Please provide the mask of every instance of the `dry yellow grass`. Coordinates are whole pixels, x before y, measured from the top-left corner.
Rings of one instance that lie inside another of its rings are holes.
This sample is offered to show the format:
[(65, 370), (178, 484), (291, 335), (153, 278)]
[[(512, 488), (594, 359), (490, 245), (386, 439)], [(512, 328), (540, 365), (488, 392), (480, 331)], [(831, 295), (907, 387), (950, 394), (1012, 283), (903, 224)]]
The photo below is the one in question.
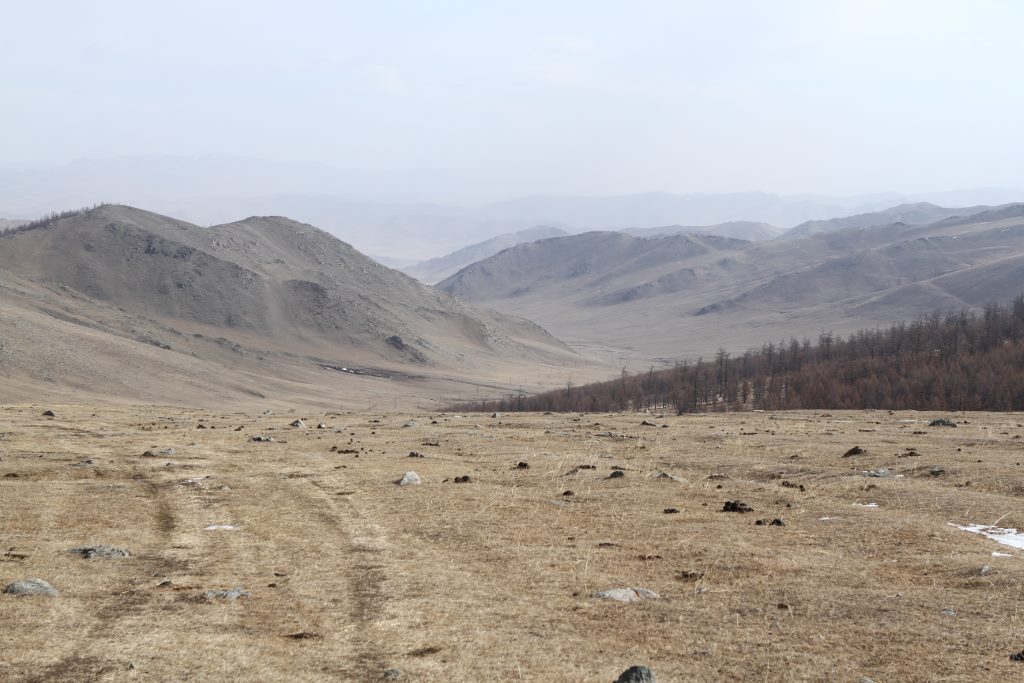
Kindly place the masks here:
[[(0, 680), (372, 681), (398, 666), (407, 680), (612, 680), (632, 663), (649, 664), (662, 681), (770, 680), (903, 681), (1010, 680), (1024, 672), (1008, 655), (1024, 649), (1019, 609), (1024, 585), (1024, 554), (949, 525), (975, 523), (1024, 528), (1024, 415), (958, 414), (958, 429), (927, 427), (931, 414), (866, 412), (645, 417), (665, 427), (641, 427), (638, 415), (360, 415), (352, 414), (222, 415), (174, 408), (22, 405), (0, 408), (0, 583), (38, 576), (62, 591), (58, 598), (0, 596)], [(595, 599), (594, 591), (627, 586), (653, 589), (663, 598), (630, 605)], [(79, 559), (65, 549), (95, 542), (123, 546), (134, 554), (121, 560)], [(252, 594), (234, 602), (203, 600), (202, 591), (238, 586)], [(751, 515), (720, 512), (725, 500), (740, 500), (755, 508)], [(409, 469), (422, 475), (423, 485), (402, 488), (391, 483)], [(329, 428), (298, 430), (286, 426), (298, 416)], [(861, 474), (882, 466), (903, 477), (872, 479)], [(175, 447), (172, 457), (143, 458), (143, 450)], [(684, 482), (648, 478), (656, 468), (679, 476)], [(755, 526), (755, 520), (778, 517), (785, 527)], [(840, 457), (855, 444), (867, 449), (865, 456)], [(276, 443), (252, 443), (255, 434), (272, 434)], [(625, 477), (608, 480), (613, 466), (625, 467)], [(214, 524), (233, 524), (234, 530), (204, 530)]]

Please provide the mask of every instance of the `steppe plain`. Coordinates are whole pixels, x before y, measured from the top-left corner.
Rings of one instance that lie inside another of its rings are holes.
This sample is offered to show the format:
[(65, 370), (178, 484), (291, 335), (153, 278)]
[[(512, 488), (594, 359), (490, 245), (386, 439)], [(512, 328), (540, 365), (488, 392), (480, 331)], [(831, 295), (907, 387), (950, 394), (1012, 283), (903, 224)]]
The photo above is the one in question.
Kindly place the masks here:
[[(23, 404), (0, 407), (0, 584), (37, 576), (61, 591), (57, 597), (0, 595), (0, 679), (7, 681), (234, 680), (476, 680), (611, 681), (633, 663), (649, 665), (661, 681), (769, 680), (892, 681), (1011, 680), (1024, 671), (1010, 656), (1024, 649), (1024, 553), (951, 524), (1024, 528), (1024, 414), (805, 412), (693, 415), (428, 413), (376, 415), (345, 413), (222, 414), (178, 408)], [(649, 589), (661, 598), (625, 603), (593, 597), (596, 592), (625, 587)], [(127, 548), (129, 557), (84, 559), (67, 549), (96, 543)], [(238, 588), (249, 594), (234, 600), (203, 596), (206, 591)], [(753, 513), (722, 512), (725, 501), (742, 501)], [(423, 481), (413, 487), (393, 483), (412, 469)], [(937, 417), (950, 417), (956, 428), (928, 426)], [(778, 518), (785, 526), (757, 525)], [(865, 453), (843, 457), (855, 445)]]

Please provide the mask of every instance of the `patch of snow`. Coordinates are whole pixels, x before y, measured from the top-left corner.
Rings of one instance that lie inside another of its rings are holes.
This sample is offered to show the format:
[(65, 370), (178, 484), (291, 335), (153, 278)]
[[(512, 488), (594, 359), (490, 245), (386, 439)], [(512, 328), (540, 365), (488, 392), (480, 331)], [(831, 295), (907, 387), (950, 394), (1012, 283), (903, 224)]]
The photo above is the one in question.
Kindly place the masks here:
[(1013, 557), (1013, 555), (1009, 553), (1005, 553), (997, 551), (993, 551), (992, 554), (993, 557)]
[(856, 502), (852, 504), (855, 506), (867, 508), (877, 508), (880, 506), (876, 503), (862, 503)]
[(204, 530), (210, 531), (217, 530), (233, 530), (237, 527), (229, 524), (212, 524), (207, 526)]
[(1019, 532), (1014, 528), (1001, 528), (993, 526), (977, 524), (973, 525), (958, 525), (950, 523), (951, 525), (968, 532), (979, 534), (1004, 545), (1019, 549), (1024, 549), (1024, 533)]

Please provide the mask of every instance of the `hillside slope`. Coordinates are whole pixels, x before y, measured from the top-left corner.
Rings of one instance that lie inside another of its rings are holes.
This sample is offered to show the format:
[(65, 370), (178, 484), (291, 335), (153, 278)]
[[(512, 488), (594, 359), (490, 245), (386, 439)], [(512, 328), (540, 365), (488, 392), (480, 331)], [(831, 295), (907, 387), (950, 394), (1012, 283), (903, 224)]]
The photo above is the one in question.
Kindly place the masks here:
[(534, 319), (560, 337), (583, 348), (604, 349), (607, 358), (646, 362), (712, 354), (719, 346), (735, 352), (771, 339), (818, 335), (822, 331), (846, 332), (915, 316), (934, 309), (968, 308), (1015, 295), (1024, 279), (1024, 205), (1010, 205), (920, 226), (901, 224), (846, 229), (783, 240), (752, 242), (688, 235), (643, 240), (619, 233), (590, 233), (516, 247), (466, 268), (437, 286), (462, 298)]
[[(297, 372), (316, 394), (318, 383), (332, 386), (373, 378), (442, 378), (455, 383), (508, 374), (531, 376), (524, 368), (559, 366), (574, 356), (562, 344), (532, 323), (461, 302), (376, 263), (339, 240), (311, 226), (277, 217), (252, 218), (208, 229), (130, 207), (104, 206), (0, 238), (0, 272), (12, 294), (4, 299), (10, 321), (30, 320), (40, 313), (38, 335), (68, 340), (68, 359), (54, 385), (90, 385), (103, 394), (103, 381), (90, 382), (85, 371), (102, 356), (93, 350), (73, 353), (85, 329), (113, 344), (142, 343), (149, 347), (122, 352), (142, 358), (158, 348), (169, 365), (159, 373), (169, 401), (209, 394), (195, 383), (223, 374), (222, 369), (255, 374), (235, 396), (262, 394), (260, 377), (289, 378)], [(31, 352), (6, 354), (5, 374), (32, 377)], [(28, 342), (24, 326), (4, 327), (8, 349)], [(360, 376), (323, 369), (334, 366), (367, 371)], [(117, 376), (107, 382), (111, 391), (121, 391)], [(200, 368), (204, 363), (217, 365), (218, 371)], [(176, 385), (164, 373), (182, 378)], [(108, 376), (101, 368), (92, 379)], [(216, 387), (232, 386), (215, 380)]]

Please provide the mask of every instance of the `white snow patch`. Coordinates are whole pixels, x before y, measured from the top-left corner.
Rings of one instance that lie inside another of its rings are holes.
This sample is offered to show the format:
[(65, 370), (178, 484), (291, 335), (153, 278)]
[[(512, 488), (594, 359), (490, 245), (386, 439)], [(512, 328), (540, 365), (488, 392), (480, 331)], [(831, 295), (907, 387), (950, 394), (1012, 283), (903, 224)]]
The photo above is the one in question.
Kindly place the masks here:
[(229, 524), (212, 524), (207, 526), (204, 530), (210, 531), (217, 530), (233, 530), (237, 527)]
[(854, 506), (862, 507), (867, 508), (877, 508), (880, 506), (876, 503), (853, 503)]
[(993, 551), (992, 554), (993, 557), (1013, 557), (1013, 555), (1009, 553), (1005, 553), (996, 551)]
[(968, 532), (979, 534), (1004, 545), (1019, 549), (1024, 549), (1024, 533), (1019, 532), (1014, 528), (1001, 528), (993, 526), (977, 524), (973, 525), (958, 525), (950, 523), (951, 525)]

